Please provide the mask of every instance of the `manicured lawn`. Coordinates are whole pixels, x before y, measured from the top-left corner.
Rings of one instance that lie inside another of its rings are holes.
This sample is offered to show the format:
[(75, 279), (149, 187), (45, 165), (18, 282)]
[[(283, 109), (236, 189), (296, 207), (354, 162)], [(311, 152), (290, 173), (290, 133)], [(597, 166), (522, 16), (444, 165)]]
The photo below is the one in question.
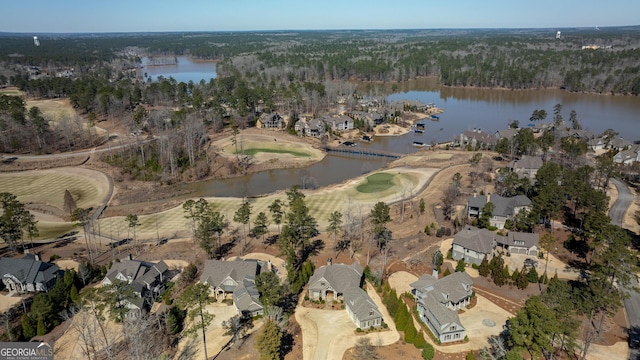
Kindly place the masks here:
[(252, 156), (260, 152), (265, 153), (290, 154), (299, 157), (310, 157), (311, 155), (305, 152), (301, 152), (292, 150), (277, 148), (249, 148), (244, 150), (244, 154)]
[(360, 185), (356, 189), (357, 191), (363, 193), (375, 193), (384, 191), (390, 188), (394, 185), (393, 181), (392, 181), (395, 175), (387, 173), (376, 173), (371, 175), (366, 178), (366, 182)]

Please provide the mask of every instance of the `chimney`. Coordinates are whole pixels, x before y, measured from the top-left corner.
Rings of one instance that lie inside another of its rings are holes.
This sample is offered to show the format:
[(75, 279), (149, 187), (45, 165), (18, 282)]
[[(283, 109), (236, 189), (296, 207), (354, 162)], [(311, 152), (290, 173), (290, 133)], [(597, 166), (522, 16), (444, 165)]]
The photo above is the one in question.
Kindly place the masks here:
[(438, 271), (436, 267), (433, 268), (432, 277), (435, 277), (433, 278), (438, 279)]
[(327, 263), (329, 264), (327, 265), (332, 265), (332, 258), (328, 258)]
[(267, 265), (267, 269), (269, 272), (273, 272), (273, 269), (272, 264), (270, 260), (268, 260)]
[(489, 193), (488, 192), (486, 196), (487, 200), (487, 203), (491, 201), (491, 194)]
[(40, 253), (35, 253), (34, 256), (35, 261), (41, 261), (41, 258)]
[(473, 197), (476, 198), (477, 197), (477, 193), (475, 190), (473, 193)]
[(131, 261), (132, 260), (132, 256), (130, 252), (129, 254), (128, 254), (126, 259)]

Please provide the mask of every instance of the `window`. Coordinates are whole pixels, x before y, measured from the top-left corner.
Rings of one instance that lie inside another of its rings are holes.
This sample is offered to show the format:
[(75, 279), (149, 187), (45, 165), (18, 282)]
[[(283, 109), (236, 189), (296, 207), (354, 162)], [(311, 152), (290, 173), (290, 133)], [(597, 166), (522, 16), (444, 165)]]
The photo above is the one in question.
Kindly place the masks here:
[(455, 325), (450, 327), (450, 331), (455, 331), (456, 330), (456, 326)]
[(373, 311), (371, 310), (370, 309), (369, 316), (372, 316), (373, 315)]
[(451, 335), (445, 335), (445, 340), (451, 340)]
[(454, 339), (459, 339), (460, 337), (460, 333), (456, 333), (455, 335), (454, 333)]
[(224, 281), (224, 285), (226, 285), (230, 286), (234, 285), (234, 281), (232, 279), (228, 279)]

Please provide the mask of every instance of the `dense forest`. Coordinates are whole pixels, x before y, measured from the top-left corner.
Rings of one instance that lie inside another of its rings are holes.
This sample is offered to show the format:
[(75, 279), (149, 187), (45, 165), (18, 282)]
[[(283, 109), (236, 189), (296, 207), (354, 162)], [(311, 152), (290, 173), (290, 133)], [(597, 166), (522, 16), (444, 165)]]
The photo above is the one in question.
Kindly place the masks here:
[[(424, 30), (382, 31), (330, 31), (218, 33), (178, 33), (71, 35), (40, 36), (41, 45), (36, 47), (28, 36), (6, 34), (0, 37), (0, 59), (8, 69), (15, 65), (44, 67), (71, 66), (78, 72), (96, 70), (100, 64), (124, 60), (129, 65), (140, 61), (140, 57), (130, 54), (153, 55), (188, 55), (200, 58), (220, 60), (223, 64), (220, 73), (223, 77), (237, 72), (244, 78), (256, 78), (267, 84), (271, 81), (281, 83), (294, 78), (299, 81), (349, 80), (400, 81), (423, 76), (438, 76), (444, 85), (518, 89), (545, 88), (562, 88), (572, 91), (637, 95), (640, 89), (637, 59), (639, 55), (640, 33), (637, 27), (622, 28), (582, 29), (563, 29), (561, 37), (557, 40), (555, 30)], [(583, 49), (593, 45), (598, 49)], [(6, 75), (0, 81), (10, 81)]]

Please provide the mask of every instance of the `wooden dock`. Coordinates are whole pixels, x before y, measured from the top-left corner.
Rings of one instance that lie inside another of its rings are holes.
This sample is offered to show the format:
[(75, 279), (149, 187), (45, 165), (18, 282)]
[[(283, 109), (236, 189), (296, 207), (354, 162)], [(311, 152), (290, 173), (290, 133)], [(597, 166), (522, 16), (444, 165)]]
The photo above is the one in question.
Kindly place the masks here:
[(363, 156), (371, 156), (384, 157), (393, 159), (397, 159), (405, 155), (403, 154), (379, 150), (365, 149), (357, 147), (339, 147), (325, 146), (324, 150), (328, 152), (333, 152)]

